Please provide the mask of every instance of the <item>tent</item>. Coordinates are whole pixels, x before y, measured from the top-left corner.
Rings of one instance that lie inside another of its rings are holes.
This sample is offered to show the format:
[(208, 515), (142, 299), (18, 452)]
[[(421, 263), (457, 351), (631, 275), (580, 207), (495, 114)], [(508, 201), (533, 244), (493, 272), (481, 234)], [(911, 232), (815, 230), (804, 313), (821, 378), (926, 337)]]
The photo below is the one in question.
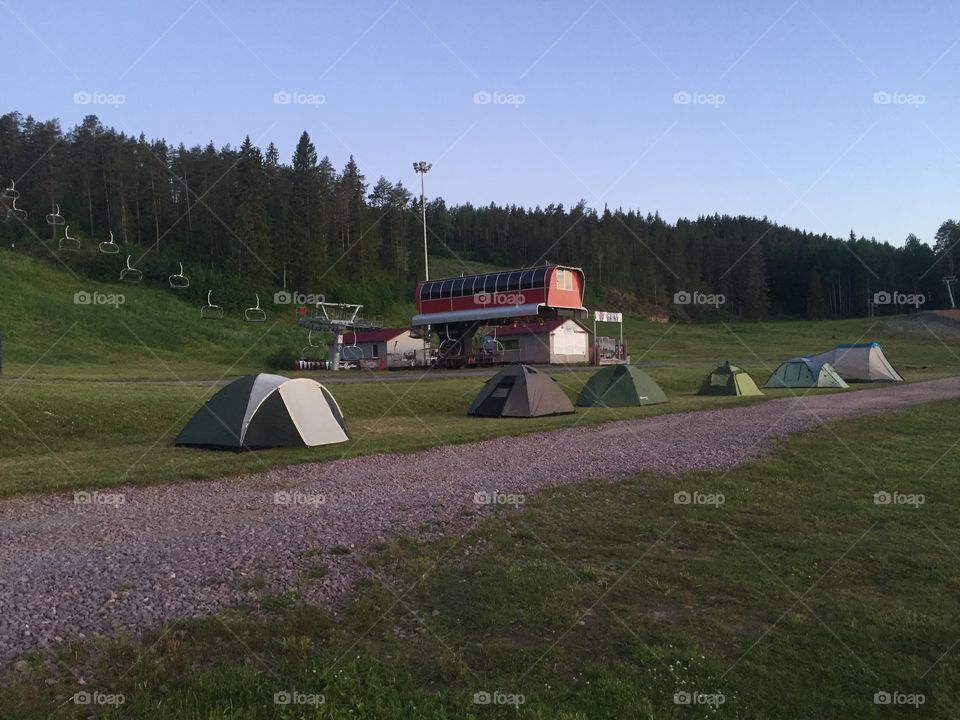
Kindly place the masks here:
[(844, 388), (848, 387), (847, 383), (840, 377), (829, 363), (815, 361), (808, 358), (798, 357), (789, 360), (781, 364), (771, 375), (764, 387), (769, 388), (827, 388), (831, 387)]
[(469, 415), (485, 417), (536, 417), (540, 416), (573, 413), (575, 409), (566, 395), (552, 377), (532, 367), (524, 365), (514, 365), (503, 370), (489, 380), (472, 403), (468, 411)]
[(621, 365), (608, 365), (589, 377), (575, 405), (589, 407), (625, 407), (664, 403), (668, 401), (666, 396), (656, 382), (640, 369), (633, 366)]
[(830, 363), (838, 374), (846, 381), (865, 382), (903, 382), (903, 378), (893, 367), (886, 358), (879, 343), (875, 342), (854, 344), (840, 344), (831, 350), (809, 357), (814, 361)]
[(707, 375), (697, 395), (721, 395), (744, 396), (756, 396), (763, 395), (750, 375), (742, 369), (726, 362)]
[(293, 446), (314, 446), (348, 441), (341, 410), (332, 395), (316, 381), (306, 378), (292, 379), (270, 374), (258, 374), (239, 378), (218, 391), (189, 421), (175, 440), (175, 445), (238, 450)]

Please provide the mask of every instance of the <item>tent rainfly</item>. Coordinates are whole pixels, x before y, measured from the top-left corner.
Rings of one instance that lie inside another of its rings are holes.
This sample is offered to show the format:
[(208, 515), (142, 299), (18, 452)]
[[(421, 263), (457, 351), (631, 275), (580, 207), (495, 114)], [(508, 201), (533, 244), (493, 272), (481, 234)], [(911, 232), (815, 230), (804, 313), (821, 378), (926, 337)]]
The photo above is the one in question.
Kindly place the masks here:
[(484, 417), (533, 417), (573, 413), (575, 410), (569, 399), (553, 378), (535, 368), (525, 365), (515, 365), (506, 368), (491, 378), (476, 397), (468, 411), (469, 415)]
[(348, 441), (342, 413), (336, 401), (326, 388), (314, 380), (304, 378), (292, 379), (270, 374), (244, 376), (232, 382), (215, 394), (189, 421), (175, 440), (175, 445), (235, 450), (314, 446)]
[(725, 362), (710, 373), (705, 379), (697, 395), (759, 396), (763, 395), (752, 378), (747, 372), (735, 365)]
[(887, 360), (879, 343), (875, 342), (853, 344), (841, 344), (830, 350), (810, 357), (812, 361), (829, 363), (844, 380), (850, 382), (903, 382), (903, 378)]
[(603, 368), (590, 377), (577, 400), (576, 405), (586, 407), (625, 407), (664, 403), (668, 401), (666, 395), (653, 379), (639, 368), (625, 365), (611, 365)]
[(840, 377), (829, 363), (823, 362), (817, 362), (807, 358), (800, 357), (789, 360), (781, 364), (771, 375), (764, 387), (773, 388), (848, 388), (847, 383)]

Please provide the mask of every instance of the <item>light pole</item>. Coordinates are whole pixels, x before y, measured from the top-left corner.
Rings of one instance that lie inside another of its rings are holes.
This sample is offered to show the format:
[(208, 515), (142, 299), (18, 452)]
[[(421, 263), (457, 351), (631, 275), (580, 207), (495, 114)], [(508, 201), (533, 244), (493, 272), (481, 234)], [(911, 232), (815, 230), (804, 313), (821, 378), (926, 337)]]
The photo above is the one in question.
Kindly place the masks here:
[(425, 202), (424, 177), (427, 172), (432, 168), (432, 164), (421, 161), (413, 163), (414, 170), (421, 175), (421, 204), (423, 228), (424, 246), (425, 276), (425, 280), (429, 280), (428, 258), (427, 249), (427, 230), (425, 214)]

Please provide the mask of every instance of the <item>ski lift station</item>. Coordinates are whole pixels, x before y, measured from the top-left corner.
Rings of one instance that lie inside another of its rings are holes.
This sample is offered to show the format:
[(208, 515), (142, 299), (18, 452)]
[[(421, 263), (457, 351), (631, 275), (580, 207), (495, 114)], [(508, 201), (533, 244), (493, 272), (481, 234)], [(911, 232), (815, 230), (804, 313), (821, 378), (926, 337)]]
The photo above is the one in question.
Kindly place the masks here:
[[(435, 332), (440, 340), (436, 362), (443, 366), (458, 367), (508, 361), (503, 358), (506, 349), (497, 335), (505, 328), (539, 327), (548, 322), (585, 319), (588, 311), (583, 305), (584, 273), (580, 268), (549, 264), (535, 267), (424, 281), (417, 284), (415, 297), (417, 312), (411, 322), (413, 334), (424, 338)], [(491, 329), (477, 353), (473, 351), (473, 339), (483, 326)]]

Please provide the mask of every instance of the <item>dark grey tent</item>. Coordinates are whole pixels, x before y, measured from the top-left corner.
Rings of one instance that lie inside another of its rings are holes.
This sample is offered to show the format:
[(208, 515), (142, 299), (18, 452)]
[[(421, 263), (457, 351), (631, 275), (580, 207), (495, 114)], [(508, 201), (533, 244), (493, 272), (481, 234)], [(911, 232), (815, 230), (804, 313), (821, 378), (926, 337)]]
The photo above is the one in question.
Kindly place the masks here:
[(276, 375), (259, 374), (240, 378), (230, 383), (213, 396), (190, 420), (175, 440), (175, 445), (239, 450), (291, 446), (314, 446), (348, 441), (342, 413), (335, 399), (321, 384), (307, 378), (291, 379)]
[(533, 417), (573, 413), (575, 409), (569, 399), (552, 377), (532, 367), (524, 365), (516, 365), (504, 369), (487, 382), (468, 410), (469, 415), (485, 417)]

